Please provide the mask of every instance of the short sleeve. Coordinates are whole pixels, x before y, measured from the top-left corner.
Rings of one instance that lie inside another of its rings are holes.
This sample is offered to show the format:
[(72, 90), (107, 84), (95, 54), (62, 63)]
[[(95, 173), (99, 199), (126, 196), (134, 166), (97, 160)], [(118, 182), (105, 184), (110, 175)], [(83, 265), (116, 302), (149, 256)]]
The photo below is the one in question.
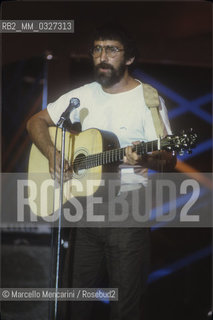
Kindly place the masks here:
[[(79, 95), (75, 91), (77, 90), (73, 90), (63, 95), (54, 102), (47, 105), (47, 110), (52, 121), (56, 124), (60, 118), (61, 114), (65, 111), (68, 106), (69, 106), (70, 100), (73, 97), (79, 97)], [(72, 123), (79, 122), (79, 113), (77, 109), (75, 109), (71, 112), (70, 117), (70, 119)]]

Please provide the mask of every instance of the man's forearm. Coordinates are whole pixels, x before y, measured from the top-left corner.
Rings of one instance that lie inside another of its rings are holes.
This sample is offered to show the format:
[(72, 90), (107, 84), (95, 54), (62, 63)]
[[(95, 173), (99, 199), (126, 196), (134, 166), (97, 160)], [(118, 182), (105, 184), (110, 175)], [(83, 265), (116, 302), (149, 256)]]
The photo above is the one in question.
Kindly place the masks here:
[[(59, 151), (54, 152), (55, 148), (50, 136), (49, 131), (49, 126), (55, 126), (49, 115), (46, 109), (37, 114), (30, 118), (27, 124), (27, 129), (30, 136), (32, 140), (38, 148), (49, 161), (49, 171), (52, 177), (60, 181), (61, 163), (61, 155)], [(69, 166), (68, 161), (65, 160), (64, 167), (67, 172)], [(68, 179), (69, 173), (64, 175), (64, 179)]]
[(28, 121), (27, 126), (27, 128), (30, 138), (44, 155), (46, 157), (47, 157), (49, 160), (52, 155), (54, 150), (54, 146), (52, 142), (49, 133), (49, 129), (48, 131), (49, 126), (45, 120), (40, 118), (33, 117)]

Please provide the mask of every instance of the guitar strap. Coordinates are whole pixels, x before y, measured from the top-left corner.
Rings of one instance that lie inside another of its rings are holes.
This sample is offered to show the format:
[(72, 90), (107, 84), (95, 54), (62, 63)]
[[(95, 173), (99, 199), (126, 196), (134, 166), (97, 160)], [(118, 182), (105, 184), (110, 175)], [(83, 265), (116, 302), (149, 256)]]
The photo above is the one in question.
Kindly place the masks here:
[(154, 125), (157, 136), (158, 137), (164, 137), (167, 133), (166, 129), (159, 111), (160, 106), (160, 102), (158, 92), (155, 88), (148, 84), (142, 83), (143, 91), (144, 95), (144, 99), (147, 106), (150, 110), (152, 115)]

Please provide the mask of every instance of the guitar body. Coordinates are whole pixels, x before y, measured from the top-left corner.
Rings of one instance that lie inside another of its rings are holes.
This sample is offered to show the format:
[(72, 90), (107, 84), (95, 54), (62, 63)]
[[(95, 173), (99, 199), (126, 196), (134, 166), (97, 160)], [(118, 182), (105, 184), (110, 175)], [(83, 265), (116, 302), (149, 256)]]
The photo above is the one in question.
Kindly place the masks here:
[[(97, 165), (90, 168), (81, 168), (81, 164), (84, 160), (85, 157), (91, 156), (91, 161), (96, 161), (92, 156), (108, 150), (114, 149), (119, 147), (119, 142), (117, 138), (113, 133), (96, 129), (89, 129), (78, 134), (75, 134), (67, 132), (65, 134), (65, 158), (68, 162), (71, 168), (71, 179), (63, 184), (64, 191), (63, 204), (73, 197), (86, 197), (92, 195), (98, 191), (103, 182), (102, 180), (105, 172), (117, 172), (117, 164)], [(60, 189), (59, 184), (52, 179), (49, 170), (49, 163), (46, 157), (41, 153), (37, 147), (33, 144), (31, 149), (28, 170), (28, 198), (30, 207), (34, 214), (41, 216), (46, 216), (59, 209), (59, 201)], [(56, 148), (61, 152), (61, 144), (62, 130), (58, 129)], [(55, 143), (55, 139), (56, 127), (50, 127), (49, 130), (52, 142)]]

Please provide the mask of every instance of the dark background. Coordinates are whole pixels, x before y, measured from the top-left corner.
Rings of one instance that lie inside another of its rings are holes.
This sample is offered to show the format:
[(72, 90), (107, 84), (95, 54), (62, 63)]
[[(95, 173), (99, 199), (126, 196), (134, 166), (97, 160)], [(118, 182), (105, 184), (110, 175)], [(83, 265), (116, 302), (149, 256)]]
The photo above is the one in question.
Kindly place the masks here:
[[(62, 94), (73, 88), (92, 80), (92, 72), (87, 45), (89, 36), (95, 26), (114, 19), (127, 27), (136, 37), (138, 46), (138, 55), (134, 75), (143, 81), (154, 85), (166, 102), (173, 131), (178, 131), (183, 128), (193, 127), (199, 136), (198, 144), (192, 155), (179, 158), (194, 171), (202, 173), (212, 171), (212, 106), (211, 101), (212, 81), (212, 4), (207, 1), (173, 1), (127, 2), (123, 1), (109, 2), (37, 2), (7, 1), (2, 3), (1, 9), (2, 19), (32, 19), (75, 19), (75, 34), (2, 34), (2, 172), (26, 172), (30, 145), (30, 141), (25, 128), (27, 119), (33, 114), (41, 109), (43, 92), (47, 92), (47, 102), (53, 101)], [(160, 228), (152, 231), (152, 254), (151, 269), (145, 303), (145, 319), (184, 320), (194, 319), (204, 320), (211, 309), (212, 290), (211, 281), (211, 229), (185, 228), (181, 229), (169, 228)], [(2, 230), (2, 272), (1, 283), (2, 287), (47, 287), (49, 283), (50, 247), (50, 230), (28, 229), (17, 229), (10, 226)], [(8, 303), (2, 306), (2, 319), (8, 320), (47, 319), (47, 303)], [(108, 305), (97, 304), (93, 319), (105, 319), (101, 312), (107, 317)], [(46, 60), (47, 53), (52, 53), (54, 59)], [(47, 91), (43, 89), (47, 79)]]

